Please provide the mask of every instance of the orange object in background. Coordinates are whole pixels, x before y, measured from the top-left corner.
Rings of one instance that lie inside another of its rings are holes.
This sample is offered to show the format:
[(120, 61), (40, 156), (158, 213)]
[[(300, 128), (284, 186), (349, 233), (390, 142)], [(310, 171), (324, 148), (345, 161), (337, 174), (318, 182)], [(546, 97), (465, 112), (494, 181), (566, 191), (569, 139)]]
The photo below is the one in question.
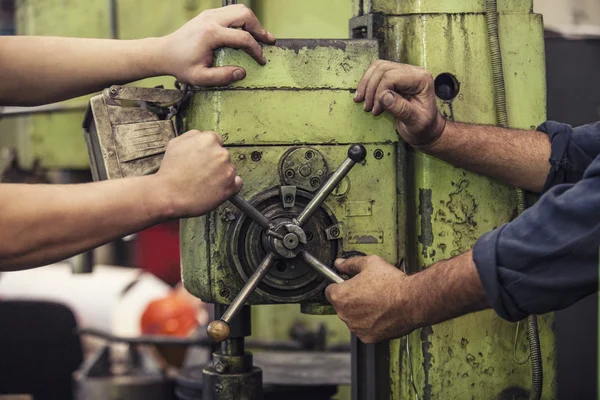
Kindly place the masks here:
[(141, 317), (141, 331), (143, 335), (165, 335), (183, 337), (189, 336), (199, 325), (198, 316), (203, 310), (202, 304), (199, 300), (192, 298), (183, 288), (174, 290), (166, 297), (155, 300), (150, 303)]

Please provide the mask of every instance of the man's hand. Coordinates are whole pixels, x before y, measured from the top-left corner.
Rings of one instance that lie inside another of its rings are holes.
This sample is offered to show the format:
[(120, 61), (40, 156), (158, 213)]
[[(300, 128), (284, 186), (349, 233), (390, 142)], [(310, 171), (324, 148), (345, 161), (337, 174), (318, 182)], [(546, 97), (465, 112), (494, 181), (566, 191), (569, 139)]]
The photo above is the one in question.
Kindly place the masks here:
[(415, 147), (428, 147), (440, 138), (445, 127), (445, 120), (438, 111), (436, 104), (433, 76), (427, 71), (419, 67), (387, 61), (376, 61), (369, 68), (360, 81), (355, 94), (355, 102), (365, 102), (364, 110), (372, 113), (377, 116), (388, 110), (395, 118), (397, 131), (404, 141)]
[(209, 10), (203, 12), (174, 33), (163, 38), (161, 62), (165, 65), (164, 72), (174, 76), (181, 82), (201, 86), (223, 86), (245, 78), (246, 72), (242, 68), (234, 66), (213, 67), (213, 51), (222, 47), (242, 49), (255, 59), (259, 64), (263, 65), (267, 62), (258, 41), (269, 44), (275, 44), (275, 37), (264, 28), (250, 9), (243, 5), (234, 5), (226, 7)]
[(343, 273), (356, 276), (343, 283), (329, 285), (325, 292), (328, 299), (335, 308), (339, 316), (347, 325), (350, 330), (354, 333), (365, 343), (373, 343), (402, 336), (409, 333), (418, 327), (417, 321), (413, 320), (409, 309), (404, 307), (402, 294), (407, 288), (411, 278), (398, 269), (381, 258), (376, 256), (354, 257), (344, 260), (336, 260), (335, 267)]
[(157, 187), (161, 196), (164, 196), (166, 206), (168, 210), (167, 214), (174, 218), (192, 217), (204, 214), (214, 209), (239, 191), (242, 186), (242, 180), (236, 173), (236, 167), (232, 164), (229, 152), (224, 148), (221, 136), (213, 132), (190, 131), (170, 141), (159, 171), (155, 176), (158, 181)]

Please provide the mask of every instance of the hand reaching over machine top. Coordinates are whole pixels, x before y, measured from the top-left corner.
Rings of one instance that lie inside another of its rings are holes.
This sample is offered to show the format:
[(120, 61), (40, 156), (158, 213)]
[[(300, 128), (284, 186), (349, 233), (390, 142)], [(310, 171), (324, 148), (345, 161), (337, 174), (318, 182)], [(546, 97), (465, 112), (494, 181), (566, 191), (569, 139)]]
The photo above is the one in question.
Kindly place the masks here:
[(231, 161), (230, 154), (223, 146), (222, 138), (214, 132), (208, 132), (190, 131), (170, 141), (160, 168), (155, 177), (158, 181), (157, 187), (159, 193), (165, 200), (168, 210), (168, 215), (174, 218), (192, 217), (204, 214), (214, 209), (238, 192), (242, 186), (242, 180), (236, 173), (236, 169)]
[(234, 5), (226, 7), (204, 11), (177, 31), (161, 39), (163, 44), (162, 49), (161, 64), (166, 67), (163, 72), (174, 76), (181, 82), (201, 86), (223, 86), (245, 78), (246, 72), (242, 68), (234, 66), (213, 67), (213, 51), (222, 47), (242, 49), (255, 59), (261, 66), (266, 63), (262, 48), (258, 42), (269, 44), (275, 44), (275, 37), (264, 28), (250, 9), (243, 5)]
[(337, 260), (335, 266), (341, 272), (356, 276), (344, 282), (328, 286), (325, 293), (329, 301), (335, 308), (339, 316), (347, 325), (350, 330), (354, 333), (365, 343), (373, 343), (402, 336), (412, 331), (418, 327), (417, 321), (412, 319), (410, 310), (402, 302), (402, 293), (406, 291), (409, 283), (410, 277), (378, 256), (368, 256), (364, 257), (354, 257), (344, 260)]
[(359, 103), (365, 101), (364, 110), (377, 116), (388, 110), (395, 117), (397, 133), (410, 145), (419, 148), (430, 146), (439, 139), (445, 129), (445, 120), (438, 111), (435, 98), (434, 81), (432, 75), (424, 69), (419, 67), (380, 60), (373, 63), (365, 73), (358, 85), (355, 96), (355, 101)]

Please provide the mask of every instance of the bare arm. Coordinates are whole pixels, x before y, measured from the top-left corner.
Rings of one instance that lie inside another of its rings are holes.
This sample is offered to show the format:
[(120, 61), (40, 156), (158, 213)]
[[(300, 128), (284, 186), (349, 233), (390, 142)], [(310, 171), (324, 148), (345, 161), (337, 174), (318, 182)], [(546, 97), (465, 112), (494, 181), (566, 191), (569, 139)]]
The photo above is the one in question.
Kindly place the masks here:
[[(0, 105), (30, 106), (59, 101), (100, 90), (112, 84), (121, 84), (153, 76), (172, 75), (182, 82), (203, 86), (224, 85), (245, 78), (245, 70), (234, 66), (211, 68), (213, 60), (213, 51), (220, 47), (242, 48), (261, 64), (266, 62), (258, 41), (273, 43), (276, 39), (263, 28), (249, 9), (241, 4), (204, 12), (174, 33), (165, 37), (126, 41), (122, 40), (86, 39), (49, 37), (20, 37), (0, 36)], [(230, 29), (242, 26), (244, 30)]]
[(377, 61), (369, 68), (358, 85), (355, 97), (356, 102), (364, 102), (365, 111), (372, 111), (375, 116), (387, 111), (395, 116), (397, 133), (409, 144), (422, 151), (455, 165), (531, 191), (541, 191), (550, 168), (550, 143), (548, 137), (541, 132), (515, 130), (482, 125), (474, 125), (446, 122), (437, 110), (433, 78), (430, 73), (419, 67), (385, 61)]
[(551, 166), (549, 161), (551, 150), (551, 144), (548, 135), (537, 131), (531, 131), (507, 129), (486, 125), (475, 125), (447, 122), (442, 134), (438, 139), (429, 146), (420, 149), (422, 151), (457, 166), (533, 192), (541, 192), (543, 188)]
[(60, 260), (163, 221), (169, 217), (167, 203), (165, 196), (158, 197), (153, 193), (155, 176), (77, 185), (41, 185), (7, 184), (0, 185), (0, 207), (2, 211), (0, 219), (0, 271), (18, 270), (55, 262)]
[(345, 260), (338, 260), (335, 265), (340, 271), (357, 276), (341, 284), (330, 285), (326, 290), (326, 295), (340, 317), (348, 326), (364, 343), (373, 343), (403, 336), (418, 328), (442, 322), (469, 313), (489, 308), (487, 300), (473, 260), (471, 250), (455, 258), (437, 263), (423, 271), (409, 276), (377, 256), (355, 257)]
[(44, 185), (0, 184), (0, 271), (16, 270), (40, 266), (57, 261), (171, 218), (179, 218), (201, 215), (213, 209), (239, 190), (242, 183), (219, 136), (213, 133), (202, 133), (193, 130), (173, 140), (169, 144), (159, 172), (151, 176), (77, 185)]

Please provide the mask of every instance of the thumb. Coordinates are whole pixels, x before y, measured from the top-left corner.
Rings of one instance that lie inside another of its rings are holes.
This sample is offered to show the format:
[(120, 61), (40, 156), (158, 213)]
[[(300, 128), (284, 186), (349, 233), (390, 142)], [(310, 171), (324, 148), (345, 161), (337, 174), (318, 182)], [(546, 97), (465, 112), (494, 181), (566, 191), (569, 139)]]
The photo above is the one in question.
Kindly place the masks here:
[(356, 275), (363, 271), (367, 266), (367, 257), (351, 257), (347, 259), (340, 258), (336, 260), (334, 265), (340, 272), (345, 273), (351, 275)]
[(383, 92), (379, 100), (381, 107), (389, 112), (397, 118), (403, 121), (408, 119), (412, 112), (412, 107), (408, 101), (397, 93), (393, 91), (389, 90), (384, 92)]
[(188, 82), (197, 86), (225, 86), (245, 78), (246, 74), (245, 70), (239, 67), (233, 66), (225, 66), (221, 67), (202, 67), (197, 73), (193, 74), (192, 82)]

